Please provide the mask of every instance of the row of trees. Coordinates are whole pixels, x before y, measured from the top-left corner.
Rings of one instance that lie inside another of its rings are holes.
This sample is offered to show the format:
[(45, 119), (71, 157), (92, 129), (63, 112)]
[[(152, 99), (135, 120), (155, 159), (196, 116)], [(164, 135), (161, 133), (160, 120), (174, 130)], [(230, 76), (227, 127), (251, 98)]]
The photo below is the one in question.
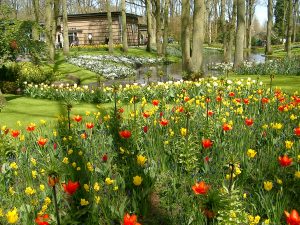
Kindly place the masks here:
[[(268, 5), (268, 14), (266, 46), (266, 54), (272, 54), (271, 41), (273, 36), (286, 40), (285, 47), (289, 57), (291, 54), (291, 42), (296, 40), (297, 28), (297, 20), (299, 17), (299, 0), (253, 0), (164, 0), (125, 0), (91, 0), (25, 0), (21, 1), (11, 0), (1, 0), (0, 5), (5, 3), (13, 8), (13, 17), (24, 17), (34, 19), (37, 25), (40, 20), (45, 20), (46, 40), (48, 44), (50, 59), (54, 60), (54, 42), (58, 15), (63, 14), (64, 40), (68, 41), (67, 24), (67, 14), (74, 13), (87, 13), (92, 12), (107, 11), (109, 26), (109, 52), (113, 51), (112, 45), (111, 16), (111, 11), (122, 11), (122, 26), (126, 28), (126, 11), (137, 13), (145, 16), (145, 21), (148, 26), (148, 37), (147, 50), (150, 51), (155, 45), (158, 55), (165, 55), (169, 35), (175, 36), (181, 44), (183, 63), (183, 69), (189, 73), (201, 73), (203, 44), (205, 42), (210, 44), (214, 42), (221, 42), (223, 45), (225, 62), (231, 62), (234, 55), (234, 66), (237, 67), (242, 63), (244, 50), (245, 49), (251, 50), (251, 39), (253, 31), (253, 24), (256, 5), (264, 3)], [(126, 31), (124, 28), (122, 36), (124, 53), (128, 50)], [(68, 44), (64, 44), (64, 53), (69, 54)], [(36, 28), (33, 37), (37, 38), (37, 30)]]

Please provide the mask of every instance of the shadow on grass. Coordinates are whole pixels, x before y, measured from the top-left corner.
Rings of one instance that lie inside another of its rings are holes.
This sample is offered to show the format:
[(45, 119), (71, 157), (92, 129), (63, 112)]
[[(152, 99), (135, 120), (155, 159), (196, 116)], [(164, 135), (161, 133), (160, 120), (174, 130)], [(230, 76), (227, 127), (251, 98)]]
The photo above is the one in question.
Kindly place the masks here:
[(8, 95), (10, 96), (5, 96), (6, 101), (9, 101), (23, 97), (24, 96), (18, 95)]

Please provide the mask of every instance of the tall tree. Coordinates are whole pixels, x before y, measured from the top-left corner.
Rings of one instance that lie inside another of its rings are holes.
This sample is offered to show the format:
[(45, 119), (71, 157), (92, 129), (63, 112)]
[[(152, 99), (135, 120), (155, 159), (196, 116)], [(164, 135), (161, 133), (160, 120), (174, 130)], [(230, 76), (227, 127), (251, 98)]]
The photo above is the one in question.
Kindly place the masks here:
[(106, 4), (107, 14), (108, 23), (109, 37), (108, 36), (109, 40), (108, 42), (109, 48), (109, 53), (113, 53), (113, 37), (112, 24), (111, 7), (111, 2), (110, 0), (106, 0)]
[(286, 39), (286, 43), (285, 47), (287, 54), (288, 57), (291, 57), (291, 41), (293, 25), (293, 0), (287, 0), (288, 5), (287, 22), (287, 26)]
[(156, 42), (157, 54), (160, 55), (162, 54), (162, 43), (161, 38), (162, 40), (161, 29), (161, 4), (160, 0), (155, 0), (155, 10), (156, 26)]
[(228, 59), (226, 58), (228, 49), (227, 27), (226, 20), (225, 21), (226, 0), (221, 0), (221, 14), (220, 23), (222, 31), (222, 37), (223, 47), (223, 51), (224, 61), (227, 62), (228, 62)]
[(190, 73), (190, 26), (189, 28), (190, 22), (190, 0), (182, 0), (182, 6), (181, 25), (181, 38), (182, 58), (182, 71), (187, 71), (185, 72)]
[(273, 0), (268, 0), (268, 13), (267, 30), (267, 40), (265, 54), (267, 55), (271, 55), (272, 53), (271, 39), (272, 35), (273, 18)]
[(299, 0), (295, 0), (294, 4), (293, 19), (293, 35), (292, 42), (295, 42), (296, 41), (297, 31), (297, 22), (299, 17), (298, 13), (299, 15)]
[(47, 46), (49, 57), (50, 62), (54, 62), (55, 50), (54, 42), (53, 37), (53, 31), (52, 33), (53, 25), (53, 17), (52, 13), (53, 9), (53, 0), (46, 0), (45, 5), (45, 34)]
[(169, 6), (170, 0), (165, 0), (164, 11), (164, 23), (163, 38), (162, 49), (162, 53), (165, 57), (167, 53), (168, 37), (168, 32), (169, 16)]
[(192, 47), (191, 68), (191, 72), (198, 73), (202, 74), (203, 72), (203, 67), (202, 69), (203, 61), (203, 53), (204, 33), (204, 25), (205, 5), (205, 1), (203, 0), (194, 0), (194, 9), (193, 20)]
[(32, 34), (33, 40), (39, 40), (39, 29), (38, 31), (39, 25), (39, 13), (40, 7), (39, 0), (33, 0), (33, 6), (34, 12), (35, 24), (33, 25)]
[(236, 36), (235, 53), (234, 64), (234, 68), (238, 68), (243, 61), (243, 55), (244, 49), (243, 51), (244, 43), (245, 24), (245, 1), (243, 0), (237, 0), (237, 29)]
[(121, 15), (122, 19), (121, 18), (122, 22), (122, 41), (123, 49), (122, 47), (123, 52), (127, 53), (128, 51), (127, 33), (127, 29), (126, 14), (126, 5), (125, 0), (121, 0), (121, 11), (122, 17)]
[(69, 44), (68, 29), (68, 25), (67, 8), (67, 4), (66, 0), (62, 0), (62, 9), (63, 19), (62, 17), (63, 21), (63, 52), (65, 56), (69, 55)]
[(146, 0), (146, 6), (147, 22), (147, 45), (146, 50), (149, 52), (151, 52), (151, 48), (152, 32), (152, 27), (151, 10), (151, 4), (150, 0)]

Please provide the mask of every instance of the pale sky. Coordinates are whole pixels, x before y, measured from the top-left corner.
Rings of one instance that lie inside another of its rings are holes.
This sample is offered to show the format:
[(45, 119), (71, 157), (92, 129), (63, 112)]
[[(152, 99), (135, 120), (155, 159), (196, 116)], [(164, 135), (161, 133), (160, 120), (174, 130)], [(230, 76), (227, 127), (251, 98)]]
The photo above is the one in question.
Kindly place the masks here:
[(267, 6), (259, 4), (258, 6), (257, 4), (255, 11), (255, 15), (260, 23), (261, 25), (265, 25), (264, 24), (267, 20)]

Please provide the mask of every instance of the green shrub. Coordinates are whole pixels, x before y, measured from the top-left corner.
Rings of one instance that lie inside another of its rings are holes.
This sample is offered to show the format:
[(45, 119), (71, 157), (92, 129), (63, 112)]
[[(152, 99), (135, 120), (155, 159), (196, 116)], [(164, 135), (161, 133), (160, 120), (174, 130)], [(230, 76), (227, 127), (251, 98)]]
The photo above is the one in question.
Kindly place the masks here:
[(18, 88), (18, 84), (16, 82), (12, 81), (4, 81), (0, 83), (0, 88), (3, 92), (4, 93), (16, 93), (16, 91)]

